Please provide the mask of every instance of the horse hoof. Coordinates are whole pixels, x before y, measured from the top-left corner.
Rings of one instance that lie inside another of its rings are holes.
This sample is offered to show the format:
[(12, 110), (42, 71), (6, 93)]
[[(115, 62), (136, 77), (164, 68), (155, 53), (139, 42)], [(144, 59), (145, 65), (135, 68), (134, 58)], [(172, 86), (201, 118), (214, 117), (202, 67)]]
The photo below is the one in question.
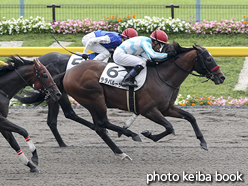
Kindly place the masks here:
[(141, 131), (141, 134), (145, 136), (146, 137), (150, 136), (151, 134), (152, 133), (148, 130), (143, 130), (145, 131)]
[(116, 155), (121, 157), (121, 160), (125, 160), (123, 161), (127, 160), (132, 161), (132, 160), (127, 154), (123, 153), (119, 154), (116, 154)]
[(40, 173), (40, 171), (35, 167), (33, 168), (32, 169), (31, 167), (30, 172), (36, 173)]
[(38, 158), (34, 157), (31, 158), (31, 159), (34, 164), (37, 165), (38, 165)]
[(61, 147), (69, 147), (64, 143), (62, 144), (58, 145)]
[(174, 129), (172, 132), (172, 133), (175, 137), (176, 136), (175, 131)]
[(121, 137), (122, 133), (120, 132), (118, 132), (118, 137)]
[(200, 143), (200, 144), (203, 149), (208, 151), (207, 143)]
[(140, 139), (139, 135), (136, 135), (132, 137), (133, 140), (138, 142), (142, 142), (141, 137)]
[(121, 159), (124, 161), (132, 161), (132, 159), (127, 155), (123, 158)]

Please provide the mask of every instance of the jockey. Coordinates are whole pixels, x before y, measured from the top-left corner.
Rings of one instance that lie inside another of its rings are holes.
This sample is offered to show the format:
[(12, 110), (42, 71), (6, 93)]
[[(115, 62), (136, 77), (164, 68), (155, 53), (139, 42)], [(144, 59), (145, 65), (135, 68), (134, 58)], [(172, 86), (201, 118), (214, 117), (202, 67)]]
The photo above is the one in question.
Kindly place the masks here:
[(163, 59), (167, 58), (170, 54), (164, 53), (160, 53), (162, 49), (165, 44), (169, 44), (167, 35), (164, 31), (160, 30), (155, 30), (150, 36), (150, 38), (144, 36), (140, 36), (132, 38), (123, 42), (120, 46), (118, 46), (114, 52), (113, 58), (115, 63), (122, 66), (130, 66), (135, 67), (126, 75), (121, 83), (122, 86), (128, 86), (137, 87), (137, 85), (133, 83), (134, 78), (138, 75), (145, 66), (148, 61), (154, 61)]
[(85, 47), (83, 54), (83, 58), (87, 58), (86, 54), (88, 53), (88, 50), (91, 50), (97, 53), (100, 53), (92, 60), (97, 60), (102, 61), (107, 58), (110, 57), (110, 52), (106, 49), (114, 49), (118, 46), (125, 40), (133, 37), (138, 36), (138, 34), (136, 30), (132, 28), (128, 28), (122, 32), (122, 34), (116, 33), (118, 32), (114, 32), (99, 30), (95, 31), (86, 35), (82, 38), (82, 42)]

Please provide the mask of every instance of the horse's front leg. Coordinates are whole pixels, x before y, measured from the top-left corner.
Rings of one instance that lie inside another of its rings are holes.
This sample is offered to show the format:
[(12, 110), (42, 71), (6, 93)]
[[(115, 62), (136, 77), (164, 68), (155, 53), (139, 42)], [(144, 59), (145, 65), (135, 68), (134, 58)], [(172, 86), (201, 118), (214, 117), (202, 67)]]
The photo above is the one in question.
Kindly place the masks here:
[[(23, 152), (20, 148), (12, 133), (8, 131), (4, 131), (0, 130), (5, 139), (7, 140), (10, 145), (16, 152), (22, 163), (30, 168), (30, 172), (39, 172), (39, 171), (27, 158)], [(37, 152), (36, 154), (36, 155), (38, 159)], [(36, 150), (35, 151), (36, 153)]]
[(36, 148), (34, 144), (29, 136), (28, 132), (23, 128), (19, 126), (16, 125), (8, 120), (4, 117), (0, 117), (0, 121), (1, 125), (0, 127), (1, 131), (14, 132), (19, 134), (23, 136), (25, 139), (29, 147), (29, 148), (33, 155), (32, 157), (32, 161), (37, 165), (38, 165), (38, 156)]
[(195, 132), (197, 139), (201, 140), (200, 141), (200, 144), (203, 149), (208, 150), (207, 144), (198, 126), (195, 118), (192, 114), (181, 109), (173, 105), (169, 110), (169, 112), (164, 114), (172, 117), (175, 117), (185, 119), (190, 122)]
[(151, 139), (156, 142), (157, 141), (166, 136), (170, 134), (175, 134), (173, 127), (169, 121), (165, 119), (161, 112), (156, 108), (154, 108), (149, 111), (143, 114), (142, 115), (156, 123), (161, 125), (165, 127), (166, 129), (165, 131), (161, 133), (156, 135), (152, 135), (150, 131), (146, 130), (142, 131), (141, 134), (142, 134), (146, 137), (150, 139)]

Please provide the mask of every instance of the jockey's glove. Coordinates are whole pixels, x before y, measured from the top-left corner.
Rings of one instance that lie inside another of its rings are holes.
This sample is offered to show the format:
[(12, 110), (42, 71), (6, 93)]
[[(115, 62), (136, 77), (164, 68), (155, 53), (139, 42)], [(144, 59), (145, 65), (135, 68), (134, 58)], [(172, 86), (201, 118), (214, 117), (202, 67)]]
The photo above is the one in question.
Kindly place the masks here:
[(153, 63), (153, 60), (151, 59), (152, 60), (148, 59), (147, 58), (146, 63)]
[(88, 55), (86, 54), (82, 54), (82, 58), (86, 60), (88, 59)]
[(169, 51), (167, 54), (167, 58), (174, 57), (178, 54), (177, 53), (176, 51)]

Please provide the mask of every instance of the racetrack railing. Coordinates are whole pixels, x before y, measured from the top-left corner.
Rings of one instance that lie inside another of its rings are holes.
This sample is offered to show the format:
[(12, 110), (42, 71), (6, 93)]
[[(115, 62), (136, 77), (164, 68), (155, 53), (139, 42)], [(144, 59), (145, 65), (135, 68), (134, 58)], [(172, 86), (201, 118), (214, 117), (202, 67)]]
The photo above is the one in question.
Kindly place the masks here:
[[(172, 9), (165, 4), (151, 4), (147, 5), (133, 4), (124, 5), (112, 4), (63, 4), (53, 8), (52, 5), (42, 4), (26, 4), (22, 5), (16, 4), (0, 4), (0, 18), (5, 17), (8, 19), (14, 18), (17, 19), (21, 15), (24, 17), (29, 18), (30, 16), (35, 17), (39, 16), (44, 17), (46, 22), (52, 22), (55, 16), (57, 22), (64, 21), (68, 19), (77, 20), (82, 20), (86, 18), (92, 19), (97, 21), (105, 18), (114, 16), (123, 18), (135, 15), (136, 18), (144, 18), (146, 16), (154, 17), (152, 16), (168, 18), (172, 16)], [(178, 4), (180, 8), (174, 8), (174, 17), (192, 23), (196, 21), (208, 20), (209, 21), (224, 19), (230, 20), (231, 18), (235, 18), (237, 20), (242, 20), (244, 15), (246, 15), (248, 8), (248, 4), (240, 5), (192, 5)], [(200, 15), (196, 16), (196, 11), (198, 15), (200, 10)], [(201, 20), (197, 20), (198, 17)]]
[[(7, 56), (18, 54), (19, 56), (28, 57), (36, 57), (44, 55), (50, 52), (58, 52), (67, 54), (71, 54), (61, 47), (0, 47), (0, 57), (9, 57)], [(248, 47), (204, 47), (215, 57), (244, 57), (248, 56)], [(84, 48), (85, 47), (66, 47), (68, 50), (74, 52), (74, 53), (79, 52), (83, 52)]]

